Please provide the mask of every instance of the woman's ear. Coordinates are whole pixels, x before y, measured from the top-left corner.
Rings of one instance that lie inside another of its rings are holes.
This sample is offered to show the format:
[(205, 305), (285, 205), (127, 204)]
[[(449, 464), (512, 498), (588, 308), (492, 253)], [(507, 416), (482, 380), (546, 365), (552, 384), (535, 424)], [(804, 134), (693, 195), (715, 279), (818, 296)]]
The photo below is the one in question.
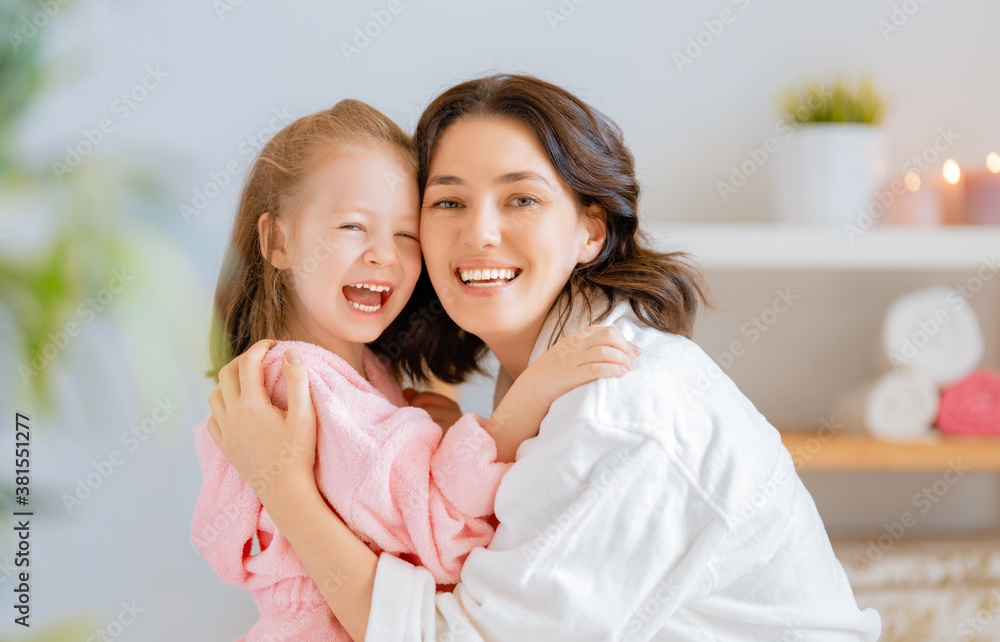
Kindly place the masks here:
[[(269, 261), (277, 270), (286, 270), (290, 268), (291, 264), (286, 246), (287, 236), (285, 232), (283, 219), (272, 217), (272, 213), (266, 212), (258, 218), (258, 233), (261, 253), (265, 260)], [(274, 235), (272, 239), (271, 235), (272, 220)]]
[(589, 206), (583, 214), (583, 223), (587, 233), (587, 237), (581, 246), (578, 256), (578, 264), (585, 264), (595, 259), (602, 252), (607, 234), (607, 217), (604, 208), (599, 205), (594, 204)]

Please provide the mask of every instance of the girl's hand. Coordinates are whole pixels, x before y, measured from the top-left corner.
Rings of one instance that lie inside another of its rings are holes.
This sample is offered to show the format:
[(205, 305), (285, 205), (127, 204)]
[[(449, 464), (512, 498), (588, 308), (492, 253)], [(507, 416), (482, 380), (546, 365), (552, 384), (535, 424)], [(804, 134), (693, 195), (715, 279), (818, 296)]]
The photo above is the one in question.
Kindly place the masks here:
[(634, 367), (642, 349), (627, 341), (619, 329), (614, 326), (592, 325), (577, 333), (564, 338), (555, 344), (525, 370), (517, 380), (521, 387), (533, 391), (545, 404), (546, 409), (559, 397), (577, 387), (603, 377), (621, 377)]
[[(261, 340), (220, 370), (219, 384), (212, 392), (209, 399), (212, 410), (208, 430), (224, 456), (256, 493), (266, 508), (272, 496), (291, 490), (287, 481), (315, 483), (313, 471), (316, 447), (316, 418), (309, 392), (308, 377), (299, 352), (293, 348), (285, 352), (282, 369), (287, 391), (288, 411), (283, 411), (273, 405), (265, 389), (262, 360), (275, 341)], [(299, 364), (290, 363), (289, 359), (299, 359)]]
[(633, 368), (641, 350), (626, 340), (617, 327), (593, 325), (556, 343), (517, 377), (504, 397), (496, 406), (485, 427), (497, 444), (497, 461), (510, 462), (515, 460), (517, 449), (523, 441), (537, 435), (540, 425), (550, 406), (557, 398), (577, 387), (602, 377), (620, 377)]
[(420, 408), (426, 411), (435, 422), (445, 431), (457, 422), (462, 417), (462, 412), (458, 404), (452, 399), (434, 392), (419, 392), (413, 389), (408, 388), (403, 390), (404, 397), (410, 406)]

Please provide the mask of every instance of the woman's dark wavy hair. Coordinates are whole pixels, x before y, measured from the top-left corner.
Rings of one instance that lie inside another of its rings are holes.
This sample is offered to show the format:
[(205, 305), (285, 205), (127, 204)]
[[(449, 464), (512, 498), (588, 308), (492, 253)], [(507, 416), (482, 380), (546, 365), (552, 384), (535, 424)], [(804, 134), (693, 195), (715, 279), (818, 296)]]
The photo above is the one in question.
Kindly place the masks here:
[[(638, 318), (654, 329), (690, 337), (699, 304), (710, 305), (704, 279), (685, 252), (661, 253), (649, 248), (638, 226), (639, 183), (635, 177), (633, 156), (625, 144), (618, 125), (560, 87), (530, 76), (501, 74), (483, 77), (456, 85), (436, 98), (424, 111), (415, 132), (419, 163), (418, 176), (422, 199), (433, 152), (444, 130), (464, 118), (502, 118), (525, 124), (536, 134), (560, 178), (570, 187), (582, 212), (594, 204), (604, 211), (607, 234), (604, 247), (594, 260), (576, 267), (560, 296), (572, 300), (574, 288), (597, 294), (586, 301), (593, 319), (603, 321), (619, 301), (627, 300)], [(483, 340), (460, 329), (437, 303), (437, 307), (412, 327), (398, 355), (402, 369), (419, 381), (426, 381), (427, 372), (448, 383), (460, 383), (467, 375), (480, 371), (480, 359), (488, 352)], [(430, 283), (425, 270), (414, 294), (430, 291)], [(569, 314), (562, 314), (555, 337), (560, 336)], [(601, 312), (594, 314), (593, 303), (605, 303)]]

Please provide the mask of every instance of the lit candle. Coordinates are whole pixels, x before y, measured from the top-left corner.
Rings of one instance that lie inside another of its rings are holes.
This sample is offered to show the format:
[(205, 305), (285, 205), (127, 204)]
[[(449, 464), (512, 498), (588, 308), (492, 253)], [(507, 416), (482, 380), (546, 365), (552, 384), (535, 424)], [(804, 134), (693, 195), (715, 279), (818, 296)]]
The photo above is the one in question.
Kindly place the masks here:
[(891, 184), (891, 193), (898, 196), (889, 208), (886, 217), (886, 223), (893, 224), (937, 225), (941, 223), (942, 211), (941, 192), (934, 185), (922, 183), (919, 175), (913, 172), (908, 172), (901, 182), (897, 180)]
[(987, 158), (987, 172), (970, 172), (966, 179), (966, 214), (968, 223), (989, 224), (1000, 224), (1000, 155), (992, 151)]
[(962, 173), (958, 164), (954, 159), (948, 159), (943, 166), (942, 175), (943, 181), (938, 183), (941, 195), (942, 210), (943, 214), (942, 219), (945, 224), (960, 224), (965, 222), (965, 185), (962, 179)]

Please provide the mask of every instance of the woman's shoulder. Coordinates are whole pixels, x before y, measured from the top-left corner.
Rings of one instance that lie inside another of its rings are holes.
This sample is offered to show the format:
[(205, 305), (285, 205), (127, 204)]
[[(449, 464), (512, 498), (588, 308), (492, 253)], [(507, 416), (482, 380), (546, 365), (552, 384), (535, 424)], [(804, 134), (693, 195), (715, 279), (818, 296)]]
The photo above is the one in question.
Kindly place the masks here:
[(632, 433), (657, 442), (662, 448), (665, 458), (686, 467), (702, 487), (716, 489), (730, 482), (755, 483), (770, 476), (788, 455), (776, 430), (705, 351), (691, 339), (650, 328), (630, 314), (613, 320), (625, 336), (643, 350), (634, 369), (620, 378), (606, 378), (585, 386), (577, 400), (580, 414), (601, 431)]

